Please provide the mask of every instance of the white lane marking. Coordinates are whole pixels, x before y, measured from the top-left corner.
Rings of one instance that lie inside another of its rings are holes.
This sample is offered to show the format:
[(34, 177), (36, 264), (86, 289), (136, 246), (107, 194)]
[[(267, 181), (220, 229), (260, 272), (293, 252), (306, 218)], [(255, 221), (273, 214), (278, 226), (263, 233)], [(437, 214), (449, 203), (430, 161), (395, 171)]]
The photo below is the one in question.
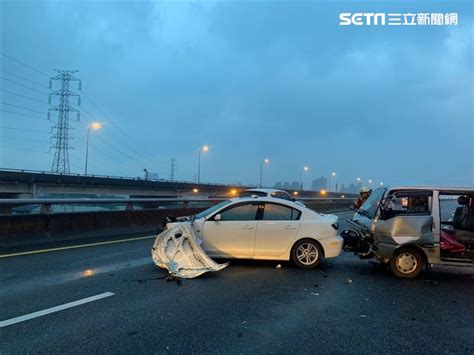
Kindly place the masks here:
[(87, 303), (95, 301), (115, 295), (111, 292), (106, 292), (101, 294), (100, 294), (75, 301), (43, 310), (17, 317), (2, 321), (0, 321), (0, 328), (6, 327), (14, 324), (29, 320), (49, 314), (61, 311), (70, 308), (75, 307)]

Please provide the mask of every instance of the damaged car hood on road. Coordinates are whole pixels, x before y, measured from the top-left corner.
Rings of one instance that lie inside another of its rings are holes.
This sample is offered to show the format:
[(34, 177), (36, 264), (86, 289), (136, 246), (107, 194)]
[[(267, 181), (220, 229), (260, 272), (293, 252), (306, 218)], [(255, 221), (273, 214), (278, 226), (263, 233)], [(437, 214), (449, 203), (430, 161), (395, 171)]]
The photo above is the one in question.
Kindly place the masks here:
[(219, 271), (228, 266), (229, 263), (219, 264), (213, 261), (204, 251), (200, 246), (191, 225), (190, 221), (184, 221), (170, 224), (163, 232), (158, 235), (152, 248), (152, 258), (157, 266), (167, 269), (172, 276), (183, 278), (193, 278), (201, 275), (207, 272)]

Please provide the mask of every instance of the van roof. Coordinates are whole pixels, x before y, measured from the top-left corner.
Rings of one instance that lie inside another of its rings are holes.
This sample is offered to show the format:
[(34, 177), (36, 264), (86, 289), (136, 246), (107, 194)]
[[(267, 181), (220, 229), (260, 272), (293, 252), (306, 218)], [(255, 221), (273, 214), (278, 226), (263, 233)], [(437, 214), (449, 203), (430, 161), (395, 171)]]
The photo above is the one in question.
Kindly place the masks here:
[(406, 190), (427, 191), (431, 191), (435, 190), (439, 191), (458, 192), (474, 192), (474, 187), (463, 187), (441, 186), (396, 186), (394, 187), (390, 187), (389, 189), (390, 191), (397, 190)]

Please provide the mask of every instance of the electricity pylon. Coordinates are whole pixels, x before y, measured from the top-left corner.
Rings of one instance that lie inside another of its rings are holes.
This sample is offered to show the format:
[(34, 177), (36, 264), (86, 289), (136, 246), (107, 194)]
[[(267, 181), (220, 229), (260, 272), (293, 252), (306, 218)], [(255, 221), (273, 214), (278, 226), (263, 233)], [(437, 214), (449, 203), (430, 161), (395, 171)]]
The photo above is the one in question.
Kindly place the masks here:
[(57, 124), (51, 129), (55, 133), (51, 136), (51, 140), (55, 143), (50, 147), (55, 149), (51, 171), (59, 173), (70, 173), (69, 157), (68, 150), (73, 148), (69, 144), (69, 130), (73, 128), (69, 124), (69, 112), (77, 112), (77, 121), (79, 121), (80, 115), (79, 110), (69, 103), (70, 97), (77, 97), (78, 99), (77, 105), (80, 105), (80, 95), (70, 90), (70, 86), (71, 82), (78, 82), (78, 89), (81, 90), (81, 80), (73, 76), (73, 74), (79, 71), (76, 70), (55, 70), (59, 74), (56, 76), (51, 78), (49, 84), (49, 88), (53, 89), (53, 81), (59, 80), (62, 86), (57, 90), (53, 90), (49, 95), (49, 104), (51, 104), (51, 96), (59, 96), (59, 104), (50, 108), (48, 111), (48, 119), (51, 119), (51, 111), (57, 111), (58, 113)]

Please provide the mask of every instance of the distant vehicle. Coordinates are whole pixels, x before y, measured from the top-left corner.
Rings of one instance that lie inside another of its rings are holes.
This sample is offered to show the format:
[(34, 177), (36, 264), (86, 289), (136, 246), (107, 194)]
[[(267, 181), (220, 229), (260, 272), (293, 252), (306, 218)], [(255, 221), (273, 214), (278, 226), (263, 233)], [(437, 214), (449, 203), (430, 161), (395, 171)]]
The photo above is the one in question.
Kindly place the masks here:
[(474, 188), (429, 187), (376, 188), (371, 195), (358, 211), (350, 222), (356, 229), (343, 231), (341, 235), (345, 239), (344, 247), (345, 251), (352, 251), (364, 258), (375, 257), (381, 261), (389, 264), (393, 273), (399, 277), (406, 278), (416, 277), (422, 269), (423, 265), (428, 267), (433, 264), (463, 266), (474, 266)]
[(289, 201), (292, 201), (302, 206), (305, 206), (302, 202), (298, 201), (286, 191), (282, 190), (274, 189), (260, 188), (256, 188), (254, 189), (250, 189), (244, 190), (240, 192), (239, 197), (249, 197), (253, 196), (262, 197), (270, 197), (277, 198)]
[[(291, 201), (269, 197), (242, 197), (224, 201), (192, 217), (192, 227), (197, 239), (202, 240), (202, 249), (211, 257), (280, 260), (291, 260), (298, 266), (302, 268), (313, 268), (318, 265), (323, 258), (332, 258), (338, 256), (342, 249), (343, 239), (338, 236), (338, 217), (334, 215), (323, 215)], [(168, 223), (166, 227), (170, 228), (174, 224)]]

